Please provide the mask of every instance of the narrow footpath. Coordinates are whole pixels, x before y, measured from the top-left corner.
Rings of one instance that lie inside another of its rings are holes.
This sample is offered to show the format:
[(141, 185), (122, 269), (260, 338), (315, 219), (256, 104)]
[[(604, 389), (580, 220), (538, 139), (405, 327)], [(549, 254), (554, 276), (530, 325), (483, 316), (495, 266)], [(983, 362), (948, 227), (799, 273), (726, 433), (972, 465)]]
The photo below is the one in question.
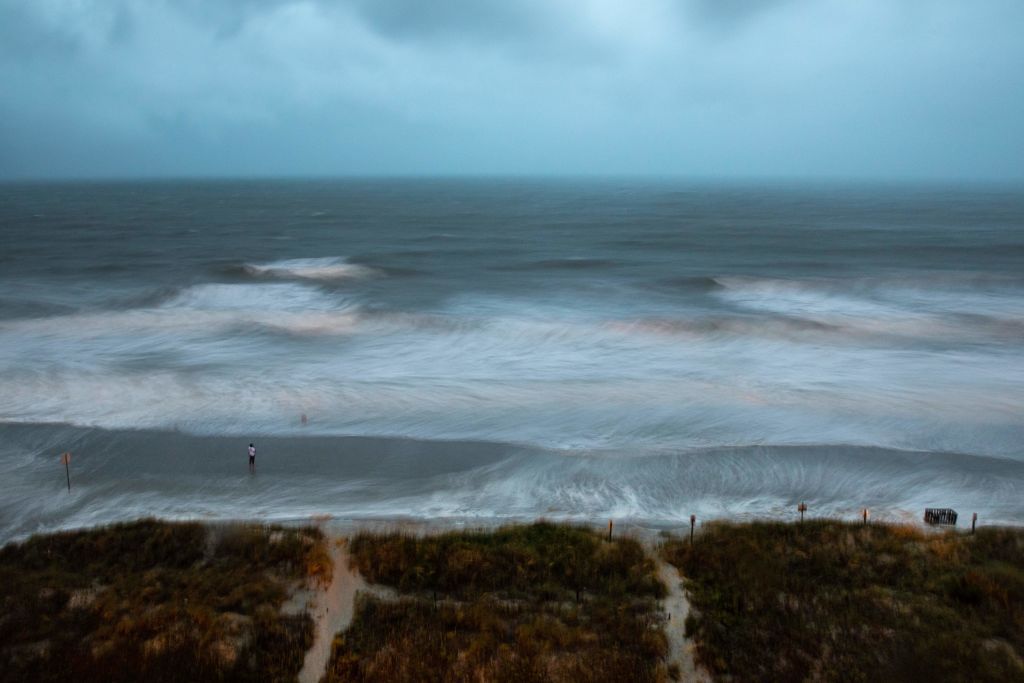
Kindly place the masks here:
[[(330, 583), (321, 589), (296, 596), (292, 609), (301, 609), (307, 599), (312, 605), (310, 613), (314, 621), (314, 642), (306, 654), (302, 668), (298, 675), (298, 683), (318, 683), (327, 670), (334, 636), (349, 627), (353, 619), (356, 593), (363, 590), (384, 599), (395, 599), (394, 591), (384, 587), (367, 585), (360, 574), (349, 567), (349, 556), (346, 538), (330, 538), (329, 551), (333, 565)], [(668, 618), (665, 627), (669, 645), (667, 664), (677, 666), (680, 673), (679, 681), (690, 683), (712, 683), (707, 672), (696, 664), (693, 642), (685, 637), (685, 621), (690, 611), (690, 605), (682, 585), (682, 579), (675, 567), (655, 556), (659, 579), (667, 586), (668, 594), (662, 603)]]
[(335, 635), (349, 626), (353, 618), (356, 592), (366, 587), (362, 577), (349, 567), (349, 557), (346, 539), (330, 538), (329, 543), (329, 550), (333, 564), (332, 578), (329, 585), (314, 594), (314, 606), (311, 612), (314, 623), (314, 641), (312, 647), (307, 651), (302, 669), (298, 675), (298, 683), (318, 683), (326, 671), (331, 652), (331, 646)]
[(707, 672), (696, 664), (694, 653), (694, 643), (685, 636), (685, 622), (690, 610), (690, 605), (682, 585), (682, 579), (676, 568), (660, 559), (656, 559), (659, 579), (667, 586), (668, 592), (663, 604), (665, 610), (669, 618), (665, 625), (665, 629), (669, 644), (669, 653), (667, 662), (670, 666), (675, 663), (680, 673), (679, 681), (688, 682), (710, 683), (711, 679)]

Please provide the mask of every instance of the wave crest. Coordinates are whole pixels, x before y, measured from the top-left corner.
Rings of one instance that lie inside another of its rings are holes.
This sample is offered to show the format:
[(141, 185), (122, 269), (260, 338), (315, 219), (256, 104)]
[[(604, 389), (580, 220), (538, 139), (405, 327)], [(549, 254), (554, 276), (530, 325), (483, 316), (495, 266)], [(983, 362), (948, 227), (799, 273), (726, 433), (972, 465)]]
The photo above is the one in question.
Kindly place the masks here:
[(249, 275), (261, 277), (309, 279), (330, 281), (363, 278), (377, 275), (378, 271), (370, 267), (351, 263), (343, 257), (322, 257), (320, 258), (307, 258), (289, 259), (256, 264), (247, 263), (242, 266), (242, 271)]

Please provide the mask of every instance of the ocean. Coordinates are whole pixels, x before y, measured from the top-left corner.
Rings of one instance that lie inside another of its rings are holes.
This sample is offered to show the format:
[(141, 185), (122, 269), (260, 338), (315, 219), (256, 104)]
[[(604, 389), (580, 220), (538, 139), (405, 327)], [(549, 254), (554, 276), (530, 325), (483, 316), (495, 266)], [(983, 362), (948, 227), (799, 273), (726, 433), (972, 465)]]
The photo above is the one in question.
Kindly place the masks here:
[[(360, 180), (0, 184), (0, 542), (36, 532), (149, 516), (173, 518), (291, 520), (321, 515), (343, 520), (406, 519), (471, 525), (523, 519), (616, 520), (653, 528), (673, 528), (698, 518), (793, 518), (802, 500), (812, 515), (920, 519), (925, 506), (951, 507), (984, 523), (1024, 524), (1024, 189), (1004, 187), (707, 184), (647, 180)], [(247, 472), (246, 446), (257, 446), (257, 472)], [(69, 493), (59, 455), (72, 451)]]

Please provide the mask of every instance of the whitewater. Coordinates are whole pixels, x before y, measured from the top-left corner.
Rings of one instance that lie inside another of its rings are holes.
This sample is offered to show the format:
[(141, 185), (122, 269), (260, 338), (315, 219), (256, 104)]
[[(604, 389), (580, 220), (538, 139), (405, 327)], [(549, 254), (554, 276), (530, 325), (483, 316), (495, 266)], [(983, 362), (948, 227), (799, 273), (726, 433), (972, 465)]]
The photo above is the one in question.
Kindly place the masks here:
[[(882, 518), (917, 519), (924, 506), (950, 506), (1000, 524), (1024, 521), (1024, 192), (1011, 188), (721, 186), (632, 181), (350, 181), (9, 184), (0, 187), (0, 541), (37, 531), (138, 517), (298, 519), (319, 514), (345, 519), (444, 519), (466, 524), (545, 517), (586, 520), (612, 517), (658, 528), (707, 517), (786, 517), (804, 499), (819, 514), (844, 516), (869, 506)], [(67, 493), (57, 456), (72, 449), (74, 486)], [(247, 475), (244, 446), (259, 441), (258, 475)]]

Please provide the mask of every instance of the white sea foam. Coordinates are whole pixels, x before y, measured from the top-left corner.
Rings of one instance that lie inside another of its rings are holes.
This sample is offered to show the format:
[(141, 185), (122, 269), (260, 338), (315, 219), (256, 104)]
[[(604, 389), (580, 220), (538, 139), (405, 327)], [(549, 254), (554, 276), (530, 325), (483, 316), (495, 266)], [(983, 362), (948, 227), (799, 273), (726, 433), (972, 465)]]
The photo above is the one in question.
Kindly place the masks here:
[(977, 280), (951, 277), (924, 279), (896, 278), (804, 279), (741, 277), (714, 277), (721, 287), (713, 293), (720, 299), (749, 308), (787, 314), (837, 318), (847, 316), (870, 318), (883, 318), (945, 314), (961, 312), (1017, 319), (1024, 315), (1024, 293), (1016, 280), (995, 280), (983, 287)]
[(669, 321), (646, 325), (649, 331), (720, 334), (727, 332), (805, 339), (824, 335), (860, 344), (864, 337), (901, 337), (926, 341), (989, 342), (1000, 343), (1010, 341), (1024, 329), (1024, 298), (1015, 280), (1007, 281), (998, 280), (986, 288), (971, 279), (945, 278), (917, 280), (905, 278), (885, 279), (796, 279), (740, 277), (717, 277), (720, 287), (712, 295), (745, 314), (759, 317), (713, 319), (709, 321), (687, 320), (679, 324)]
[(13, 350), (27, 345), (66, 342), (70, 351), (90, 339), (106, 339), (122, 352), (134, 347), (178, 345), (184, 342), (195, 343), (196, 335), (209, 337), (239, 327), (254, 326), (300, 334), (344, 334), (353, 332), (359, 323), (359, 307), (350, 299), (323, 293), (314, 288), (294, 283), (269, 284), (204, 284), (188, 287), (158, 305), (135, 309), (87, 312), (41, 318), (20, 319), (0, 322), (0, 335), (7, 334)]
[(378, 274), (373, 268), (348, 262), (344, 257), (321, 257), (319, 258), (304, 258), (280, 260), (265, 263), (245, 264), (242, 268), (251, 275), (269, 277), (306, 279), (330, 281), (369, 277)]
[(203, 310), (246, 310), (293, 311), (330, 310), (339, 308), (339, 299), (321, 292), (315, 288), (293, 283), (253, 284), (223, 284), (212, 283), (191, 286), (185, 289), (164, 304), (161, 308), (189, 308)]
[(720, 277), (715, 279), (723, 286), (713, 294), (726, 301), (753, 310), (770, 312), (824, 321), (839, 320), (850, 317), (874, 319), (897, 318), (905, 317), (909, 312), (906, 308), (883, 298), (870, 291), (858, 291), (853, 288), (838, 288), (834, 286), (822, 286), (812, 281), (757, 278)]
[[(158, 304), (142, 308), (0, 322), (0, 359), (6, 391), (0, 394), (0, 419), (67, 422), (114, 427), (178, 427), (200, 433), (288, 433), (299, 428), (297, 415), (311, 415), (305, 433), (383, 435), (449, 439), (487, 439), (565, 448), (687, 448), (758, 443), (791, 444), (840, 443), (1013, 455), (1018, 452), (1016, 418), (1024, 408), (1024, 369), (995, 353), (925, 348), (880, 337), (867, 344), (847, 339), (849, 329), (932, 323), (935, 319), (844, 315), (834, 326), (794, 313), (783, 318), (764, 311), (719, 316), (709, 325), (680, 315), (678, 319), (617, 317), (627, 310), (589, 302), (463, 294), (432, 310), (414, 313), (364, 311), (346, 294), (299, 281), (193, 285)], [(295, 338), (259, 333), (270, 329)]]

